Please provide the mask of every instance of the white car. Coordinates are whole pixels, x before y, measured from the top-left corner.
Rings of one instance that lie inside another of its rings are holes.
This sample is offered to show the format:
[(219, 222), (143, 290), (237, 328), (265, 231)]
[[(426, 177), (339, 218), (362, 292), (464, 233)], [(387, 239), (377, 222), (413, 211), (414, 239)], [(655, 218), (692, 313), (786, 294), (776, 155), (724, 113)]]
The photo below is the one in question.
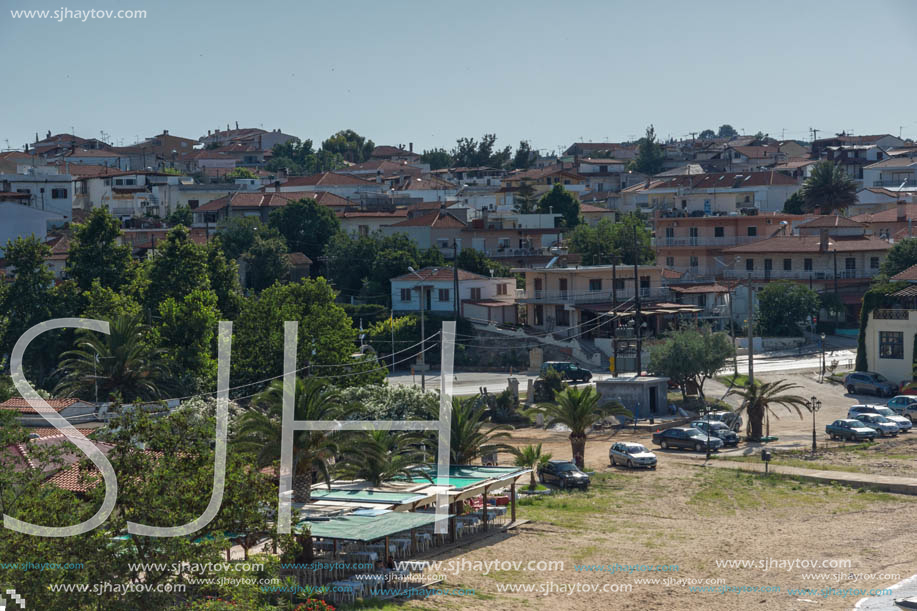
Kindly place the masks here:
[(856, 405), (851, 407), (848, 413), (848, 418), (855, 418), (862, 414), (877, 414), (883, 416), (888, 420), (896, 424), (901, 432), (909, 432), (913, 426), (911, 420), (903, 416), (897, 415), (891, 408), (883, 406), (863, 405)]
[(637, 443), (617, 442), (610, 447), (609, 454), (609, 460), (613, 466), (620, 464), (625, 465), (630, 468), (641, 467), (655, 469), (657, 464), (657, 456), (641, 444)]

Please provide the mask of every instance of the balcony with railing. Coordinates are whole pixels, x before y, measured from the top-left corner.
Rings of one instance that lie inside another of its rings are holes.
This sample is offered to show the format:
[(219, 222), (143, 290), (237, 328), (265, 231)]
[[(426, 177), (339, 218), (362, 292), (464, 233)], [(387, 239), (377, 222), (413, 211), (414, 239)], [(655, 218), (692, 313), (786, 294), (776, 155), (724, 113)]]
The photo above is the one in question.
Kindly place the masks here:
[(895, 308), (897, 309), (879, 309), (873, 310), (872, 315), (873, 319), (890, 320), (909, 320), (909, 313), (914, 310)]
[[(794, 280), (834, 280), (835, 272), (833, 268), (819, 268), (810, 270), (756, 269), (755, 270), (729, 269), (723, 271), (723, 277), (733, 279), (746, 279), (750, 276), (756, 280), (777, 280), (781, 279)], [(839, 269), (836, 273), (837, 279), (869, 279), (878, 275), (879, 269)]]
[[(525, 296), (518, 301), (525, 303), (582, 304), (612, 302), (612, 291), (608, 289), (576, 292), (559, 290), (553, 291), (526, 289)], [(640, 288), (640, 299), (665, 299), (669, 297), (670, 293), (667, 287)], [(634, 292), (632, 288), (616, 290), (615, 295), (617, 301), (621, 302), (634, 298)]]
[(723, 248), (744, 245), (761, 239), (767, 236), (733, 236), (711, 237), (702, 236), (698, 237), (659, 237), (655, 238), (654, 246), (658, 248), (701, 247), (721, 247)]

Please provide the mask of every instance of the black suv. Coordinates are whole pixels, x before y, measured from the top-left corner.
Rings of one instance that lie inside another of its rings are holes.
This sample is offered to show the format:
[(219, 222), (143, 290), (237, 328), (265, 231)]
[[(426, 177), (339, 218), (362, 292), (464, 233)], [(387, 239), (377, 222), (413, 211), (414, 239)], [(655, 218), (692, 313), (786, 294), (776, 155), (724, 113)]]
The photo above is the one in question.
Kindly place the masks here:
[(572, 461), (551, 460), (538, 468), (538, 474), (542, 483), (547, 484), (552, 484), (562, 489), (577, 488), (587, 489), (591, 480), (588, 475), (580, 470)]

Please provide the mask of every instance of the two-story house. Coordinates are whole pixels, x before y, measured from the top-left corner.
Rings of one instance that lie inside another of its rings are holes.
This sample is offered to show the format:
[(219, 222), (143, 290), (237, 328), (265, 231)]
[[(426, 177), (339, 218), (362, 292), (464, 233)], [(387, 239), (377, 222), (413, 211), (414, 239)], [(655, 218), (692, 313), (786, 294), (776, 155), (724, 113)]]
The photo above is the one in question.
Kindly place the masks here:
[[(516, 320), (515, 278), (488, 277), (463, 270), (445, 267), (428, 267), (390, 279), (393, 312), (409, 313), (421, 310), (444, 314), (457, 313), (463, 317), (482, 321), (514, 324)], [(456, 283), (459, 287), (456, 295)]]
[(894, 306), (871, 310), (863, 337), (869, 371), (875, 372), (902, 386), (914, 380), (917, 362), (914, 358), (917, 339), (917, 264), (890, 278), (896, 282), (907, 282), (908, 286), (889, 295), (895, 302)]
[(653, 208), (681, 210), (689, 214), (706, 215), (717, 213), (729, 214), (754, 209), (763, 212), (781, 212), (785, 201), (801, 187), (800, 181), (777, 171), (751, 172), (744, 173), (734, 172), (679, 176), (651, 182), (648, 186), (636, 188), (646, 193), (648, 205)]

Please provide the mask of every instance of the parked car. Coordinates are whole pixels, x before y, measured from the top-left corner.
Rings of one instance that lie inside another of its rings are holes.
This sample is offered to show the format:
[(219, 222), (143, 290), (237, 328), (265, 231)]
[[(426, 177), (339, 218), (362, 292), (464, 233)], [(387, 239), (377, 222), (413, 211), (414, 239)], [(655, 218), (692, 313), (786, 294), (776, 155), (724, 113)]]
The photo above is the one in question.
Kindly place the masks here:
[(839, 419), (826, 426), (826, 432), (832, 440), (836, 439), (857, 441), (862, 440), (874, 440), (877, 435), (876, 430), (855, 419)]
[(879, 405), (855, 405), (850, 408), (847, 415), (847, 419), (854, 418), (862, 414), (877, 414), (883, 416), (898, 426), (901, 432), (908, 432), (913, 427), (911, 420), (903, 416), (897, 415), (893, 410), (888, 407)]
[(723, 441), (724, 446), (728, 447), (730, 446), (737, 447), (739, 443), (739, 435), (722, 421), (711, 420), (709, 423), (705, 420), (699, 420), (690, 422), (690, 426), (696, 428), (706, 435), (709, 427), (709, 434)]
[(549, 361), (542, 364), (540, 372), (540, 376), (544, 376), (549, 368), (556, 370), (564, 379), (576, 382), (577, 381), (588, 382), (592, 377), (592, 373), (588, 370), (579, 366), (572, 362), (556, 361)]
[(899, 415), (907, 418), (913, 423), (917, 418), (917, 396), (913, 395), (898, 395), (889, 400), (885, 405)]
[(900, 430), (896, 424), (879, 414), (864, 413), (855, 416), (855, 419), (860, 421), (867, 427), (875, 429), (879, 436), (884, 437), (897, 436)]
[(724, 445), (722, 440), (712, 436), (708, 437), (705, 433), (695, 428), (687, 427), (675, 427), (659, 432), (654, 433), (652, 437), (652, 441), (663, 449), (674, 448), (692, 449), (699, 452), (707, 450), (708, 445), (711, 450), (716, 451)]
[(575, 488), (587, 489), (590, 482), (589, 476), (581, 471), (573, 462), (558, 460), (550, 460), (538, 469), (538, 473), (540, 481), (545, 484), (552, 484), (562, 489)]
[(612, 466), (620, 464), (626, 465), (628, 468), (645, 467), (655, 469), (657, 465), (657, 456), (640, 443), (619, 442), (612, 445), (609, 450), (609, 459)]
[[(727, 411), (711, 411), (709, 414), (709, 420), (722, 422), (728, 426), (731, 430), (736, 431), (740, 430), (743, 424), (743, 419), (733, 412)], [(706, 420), (707, 416), (705, 415), (704, 419)]]
[(852, 372), (845, 377), (844, 382), (844, 386), (850, 394), (863, 393), (870, 393), (880, 396), (892, 397), (898, 392), (898, 386), (880, 374), (871, 372)]

